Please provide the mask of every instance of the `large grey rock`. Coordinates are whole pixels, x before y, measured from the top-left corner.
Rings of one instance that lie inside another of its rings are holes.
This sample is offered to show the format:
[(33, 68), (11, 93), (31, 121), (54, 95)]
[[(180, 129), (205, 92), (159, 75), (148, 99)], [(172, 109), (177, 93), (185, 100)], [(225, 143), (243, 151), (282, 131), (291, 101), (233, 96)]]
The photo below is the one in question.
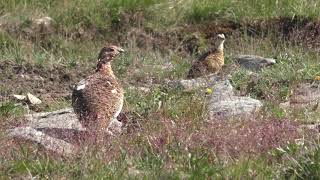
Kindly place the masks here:
[(234, 91), (233, 87), (229, 81), (230, 80), (226, 80), (224, 81), (218, 81), (214, 84), (212, 89), (213, 89), (211, 96), (211, 100), (219, 101), (219, 102), (224, 100), (228, 100), (232, 97), (234, 96)]
[(228, 100), (218, 101), (220, 102), (215, 102), (211, 104), (210, 105), (211, 108), (209, 112), (211, 117), (215, 116), (224, 117), (228, 117), (242, 115), (249, 115), (257, 111), (262, 107), (262, 103), (258, 100), (248, 97), (233, 97)]
[(221, 81), (216, 83), (213, 87), (213, 92), (209, 100), (208, 107), (208, 113), (209, 119), (224, 118), (245, 116), (249, 116), (256, 112), (260, 110), (263, 105), (261, 101), (248, 97), (235, 96), (233, 91), (233, 87), (232, 86), (228, 80), (224, 80), (226, 81)]
[(270, 66), (276, 63), (276, 60), (272, 58), (265, 58), (260, 56), (252, 55), (240, 55), (235, 58), (236, 62), (242, 67), (251, 71), (257, 71), (264, 67), (269, 66)]
[(25, 116), (26, 120), (28, 121), (26, 125), (33, 128), (49, 128), (54, 129), (52, 128), (63, 129), (71, 129), (80, 131), (84, 131), (85, 129), (78, 120), (72, 108), (65, 108), (67, 109), (62, 109), (57, 111), (49, 112), (37, 113), (33, 114), (29, 114)]
[(79, 151), (78, 150), (77, 146), (75, 146), (63, 140), (57, 139), (53, 137), (46, 135), (46, 134), (31, 127), (16, 127), (18, 128), (11, 129), (7, 131), (7, 132), (9, 136), (28, 140), (33, 141), (40, 144), (45, 148), (63, 155), (70, 155), (75, 154)]
[[(78, 153), (79, 147), (64, 140), (56, 137), (63, 136), (61, 137), (65, 136), (57, 133), (61, 133), (68, 132), (68, 130), (78, 132), (85, 132), (86, 130), (80, 123), (77, 118), (71, 107), (61, 110), (50, 112), (38, 113), (26, 115), (25, 118), (27, 121), (23, 126), (14, 128), (7, 131), (9, 137), (13, 137), (27, 140), (35, 142), (41, 145), (45, 148), (63, 155), (69, 155)], [(107, 132), (111, 135), (115, 136), (120, 134), (122, 129), (122, 123), (117, 120), (118, 119), (113, 119), (110, 123)], [(48, 132), (52, 132), (55, 134), (46, 134), (46, 130)], [(75, 141), (74, 139), (69, 141)]]
[(214, 119), (218, 117), (225, 118), (236, 116), (246, 116), (251, 115), (257, 111), (261, 108), (263, 104), (258, 100), (248, 97), (235, 96), (234, 91), (232, 86), (228, 80), (221, 80), (229, 77), (221, 77), (216, 74), (212, 74), (207, 76), (194, 79), (181, 80), (177, 80), (171, 81), (166, 82), (167, 86), (173, 88), (179, 88), (185, 91), (190, 91), (206, 87), (213, 87), (212, 90), (213, 91), (210, 97), (208, 105), (208, 111), (209, 119)]

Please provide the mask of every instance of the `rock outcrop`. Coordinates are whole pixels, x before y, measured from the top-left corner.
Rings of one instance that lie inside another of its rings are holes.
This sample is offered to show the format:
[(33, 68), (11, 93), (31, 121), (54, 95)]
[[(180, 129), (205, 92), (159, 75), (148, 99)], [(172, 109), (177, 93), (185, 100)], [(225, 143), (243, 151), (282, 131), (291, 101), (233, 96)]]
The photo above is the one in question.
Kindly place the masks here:
[(259, 110), (263, 105), (261, 101), (248, 97), (236, 96), (234, 95), (233, 88), (229, 81), (225, 80), (226, 81), (221, 81), (216, 83), (213, 87), (213, 91), (209, 100), (208, 107), (208, 113), (209, 119), (236, 117), (240, 117), (247, 116), (251, 115)]
[[(61, 110), (50, 112), (38, 113), (26, 115), (25, 118), (28, 121), (22, 126), (7, 130), (8, 137), (11, 137), (30, 141), (35, 142), (41, 145), (46, 149), (67, 156), (77, 154), (79, 151), (79, 146), (71, 142), (78, 141), (70, 138), (78, 137), (82, 134), (86, 134), (86, 129), (81, 125), (71, 107)], [(115, 135), (119, 135), (121, 133), (122, 123), (114, 119), (109, 125), (108, 129)], [(78, 134), (79, 136), (75, 136), (74, 134)]]
[(240, 55), (235, 58), (235, 61), (242, 67), (248, 70), (253, 71), (258, 71), (265, 67), (270, 66), (276, 63), (276, 60), (272, 58), (265, 58), (260, 56), (252, 55)]

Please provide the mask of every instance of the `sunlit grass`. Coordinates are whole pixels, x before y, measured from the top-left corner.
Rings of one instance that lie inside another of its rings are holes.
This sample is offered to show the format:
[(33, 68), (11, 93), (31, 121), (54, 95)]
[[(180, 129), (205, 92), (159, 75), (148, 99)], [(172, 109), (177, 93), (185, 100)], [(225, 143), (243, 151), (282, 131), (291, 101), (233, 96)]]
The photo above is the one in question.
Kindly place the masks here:
[[(201, 23), (205, 21), (216, 23), (227, 21), (244, 22), (283, 16), (291, 18), (298, 16), (309, 17), (315, 19), (319, 19), (318, 1), (296, 0), (273, 1), (227, 0), (182, 0), (178, 1), (164, 0), (123, 0), (97, 1), (83, 0), (79, 1), (49, 0), (9, 0), (0, 2), (0, 19), (6, 26), (0, 33), (0, 62), (9, 62), (22, 66), (26, 64), (34, 66), (44, 71), (58, 67), (79, 77), (94, 72), (98, 51), (107, 43), (117, 43), (127, 51), (115, 60), (112, 65), (116, 75), (122, 81), (125, 91), (124, 111), (138, 117), (134, 122), (137, 127), (132, 130), (131, 134), (125, 134), (106, 142), (107, 152), (102, 153), (90, 149), (78, 156), (69, 159), (47, 152), (37, 145), (31, 144), (13, 144), (9, 146), (1, 145), (4, 138), (0, 136), (0, 178), (81, 179), (127, 179), (132, 178), (143, 179), (242, 179), (269, 179), (319, 177), (319, 148), (316, 141), (303, 145), (291, 141), (283, 147), (274, 148), (254, 154), (233, 155), (224, 148), (224, 154), (218, 154), (215, 148), (220, 143), (241, 143), (248, 133), (256, 129), (259, 136), (259, 125), (267, 120), (280, 119), (280, 122), (317, 122), (319, 115), (316, 111), (311, 113), (304, 109), (292, 111), (283, 110), (278, 104), (288, 100), (295, 85), (307, 81), (318, 81), (320, 73), (319, 56), (317, 51), (281, 39), (271, 32), (253, 38), (244, 30), (240, 36), (227, 36), (225, 47), (226, 65), (232, 65), (234, 56), (241, 54), (251, 54), (275, 58), (278, 63), (255, 74), (250, 73), (243, 69), (237, 69), (231, 72), (231, 79), (236, 91), (241, 91), (242, 95), (259, 99), (264, 102), (264, 106), (254, 125), (242, 134), (239, 132), (252, 124), (246, 122), (233, 124), (214, 126), (206, 121), (207, 100), (210, 95), (210, 89), (200, 89), (189, 92), (183, 92), (179, 89), (169, 89), (164, 85), (167, 79), (173, 80), (185, 78), (193, 59), (198, 57), (194, 54), (181, 55), (174, 49), (167, 49), (166, 53), (155, 47), (148, 47), (143, 50), (138, 48), (133, 39), (120, 40), (116, 37), (126, 37), (132, 27), (143, 29), (156, 37), (160, 33), (190, 23)], [(0, 103), (0, 114), (1, 124), (12, 119), (20, 119), (26, 112), (26, 105), (10, 100)], [(50, 15), (54, 20), (53, 25), (55, 31), (44, 37), (38, 37), (35, 33), (31, 39), (25, 32), (32, 28), (32, 19)], [(40, 110), (51, 111), (71, 106), (70, 100), (60, 97), (42, 103)], [(0, 84), (0, 93), (7, 99), (16, 89), (10, 89), (4, 84)], [(210, 45), (205, 39), (206, 34), (200, 34), (200, 51), (204, 51)], [(260, 141), (250, 143), (256, 148), (260, 148)], [(184, 33), (182, 39), (186, 39), (193, 34)], [(43, 84), (49, 83), (51, 74), (47, 77)], [(19, 92), (27, 91), (31, 87), (23, 87)], [(247, 147), (253, 137), (243, 143)], [(147, 91), (141, 91), (138, 87), (143, 87)], [(0, 132), (4, 136), (5, 126)], [(195, 138), (194, 134), (199, 135), (200, 139)], [(220, 132), (215, 138), (214, 132)], [(272, 125), (271, 130), (278, 128)], [(262, 133), (269, 132), (267, 128)]]
[[(304, 16), (313, 18), (317, 18), (320, 14), (317, 10), (319, 6), (319, 1), (313, 1), (301, 0), (303, 1), (295, 0), (287, 0), (279, 1), (271, 0), (267, 1), (251, 0), (219, 0), (215, 1), (205, 0), (195, 1), (189, 0), (189, 7), (186, 12), (186, 19), (193, 22), (197, 22), (207, 20), (217, 20), (215, 21), (231, 20), (235, 21), (256, 19), (278, 17), (282, 16), (285, 17)], [(308, 9), (308, 11), (305, 10)]]

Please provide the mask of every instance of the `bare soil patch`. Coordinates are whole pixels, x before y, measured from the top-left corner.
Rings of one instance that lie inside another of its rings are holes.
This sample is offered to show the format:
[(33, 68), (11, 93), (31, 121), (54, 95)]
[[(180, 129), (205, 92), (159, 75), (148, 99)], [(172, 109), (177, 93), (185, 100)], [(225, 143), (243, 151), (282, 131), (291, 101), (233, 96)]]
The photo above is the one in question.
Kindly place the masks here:
[(10, 62), (0, 62), (0, 78), (1, 82), (0, 87), (0, 95), (2, 101), (8, 99), (11, 95), (16, 94), (25, 94), (29, 92), (45, 100), (51, 100), (57, 98), (69, 98), (73, 88), (74, 84), (87, 75), (93, 72), (93, 67), (92, 69), (88, 67), (84, 66), (77, 66), (73, 68), (55, 65), (51, 67), (46, 67), (38, 65), (30, 64), (31, 63), (18, 64)]

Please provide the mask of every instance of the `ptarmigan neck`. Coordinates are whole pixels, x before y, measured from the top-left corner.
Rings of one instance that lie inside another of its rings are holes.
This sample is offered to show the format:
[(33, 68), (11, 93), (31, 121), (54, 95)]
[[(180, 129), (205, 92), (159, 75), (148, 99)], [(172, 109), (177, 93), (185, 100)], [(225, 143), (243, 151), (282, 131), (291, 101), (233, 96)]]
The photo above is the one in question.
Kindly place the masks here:
[(115, 77), (115, 76), (112, 69), (111, 64), (110, 62), (106, 62), (108, 63), (104, 63), (98, 64), (98, 66), (96, 71), (104, 74), (108, 76), (110, 76)]
[(224, 47), (224, 43), (223, 42), (219, 44), (217, 48), (218, 51), (222, 51), (223, 52)]

